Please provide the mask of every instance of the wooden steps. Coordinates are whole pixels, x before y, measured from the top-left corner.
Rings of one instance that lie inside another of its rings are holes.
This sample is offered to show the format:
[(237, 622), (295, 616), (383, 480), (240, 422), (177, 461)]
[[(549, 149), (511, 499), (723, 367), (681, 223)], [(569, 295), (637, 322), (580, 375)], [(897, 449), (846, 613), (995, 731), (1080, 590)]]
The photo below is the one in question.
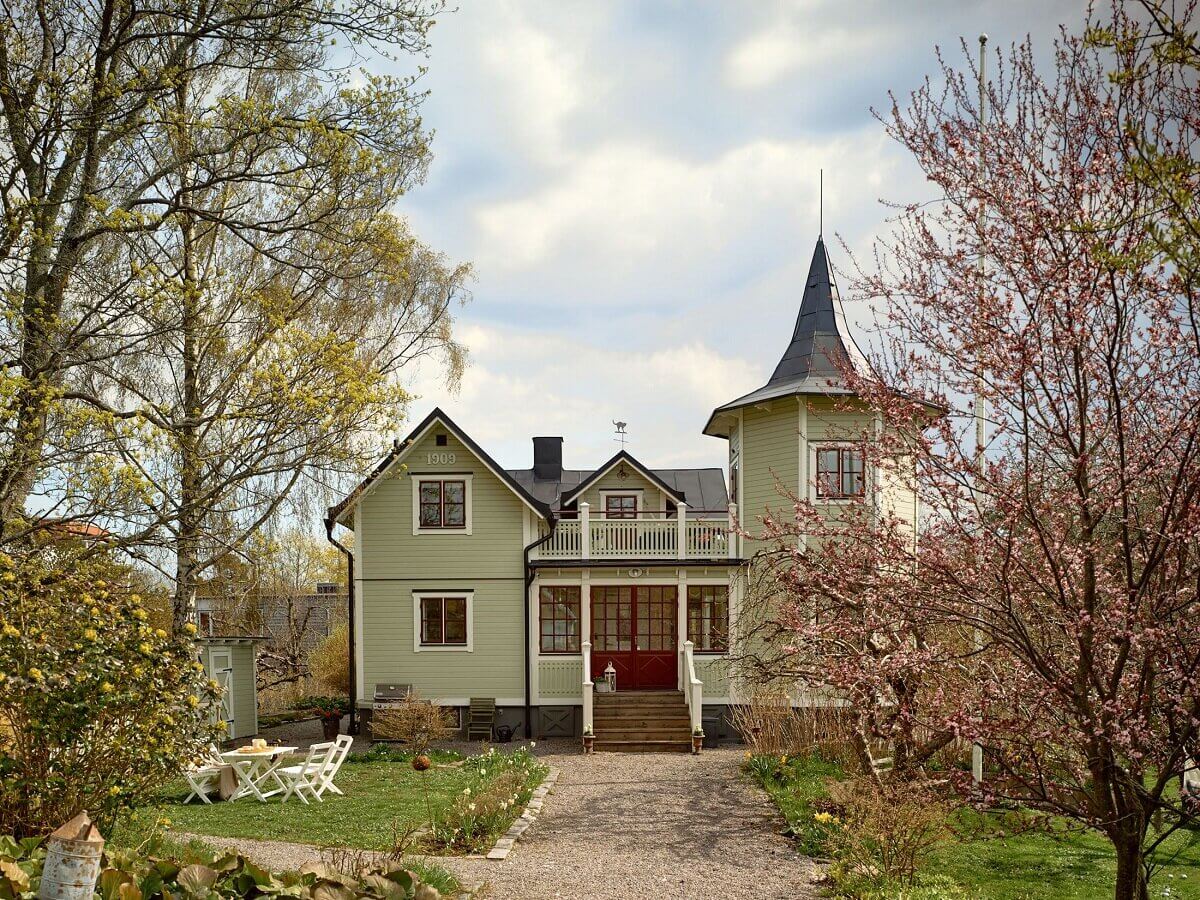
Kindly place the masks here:
[(595, 737), (595, 750), (613, 752), (691, 752), (690, 718), (682, 691), (630, 691), (610, 694), (600, 693), (594, 695), (593, 726)]

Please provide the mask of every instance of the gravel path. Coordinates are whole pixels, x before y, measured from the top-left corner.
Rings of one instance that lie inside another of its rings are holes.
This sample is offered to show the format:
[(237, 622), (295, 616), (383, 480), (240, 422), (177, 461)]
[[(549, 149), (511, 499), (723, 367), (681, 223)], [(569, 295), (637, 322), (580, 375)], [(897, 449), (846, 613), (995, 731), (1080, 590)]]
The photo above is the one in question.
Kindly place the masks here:
[[(547, 797), (540, 815), (504, 862), (472, 858), (436, 858), (470, 888), (483, 885), (482, 895), (500, 900), (576, 900), (633, 900), (640, 897), (739, 900), (802, 900), (820, 895), (813, 881), (819, 872), (812, 861), (794, 852), (790, 841), (779, 833), (783, 822), (764, 794), (740, 776), (742, 749), (714, 749), (695, 756), (684, 754), (597, 754), (591, 757), (538, 743), (537, 754), (560, 771), (559, 781)], [(210, 845), (235, 848), (273, 869), (294, 869), (321, 856), (318, 848), (279, 842), (203, 838)]]
[(556, 755), (551, 759), (561, 773), (538, 818), (506, 860), (499, 862), (470, 859), (443, 860), (465, 884), (487, 883), (494, 898), (620, 900), (639, 898), (737, 898), (741, 900), (798, 900), (819, 895), (812, 879), (818, 872), (811, 860), (797, 854), (779, 832), (783, 823), (765, 796), (740, 776), (741, 750), (718, 748), (694, 757), (686, 754), (636, 754)]

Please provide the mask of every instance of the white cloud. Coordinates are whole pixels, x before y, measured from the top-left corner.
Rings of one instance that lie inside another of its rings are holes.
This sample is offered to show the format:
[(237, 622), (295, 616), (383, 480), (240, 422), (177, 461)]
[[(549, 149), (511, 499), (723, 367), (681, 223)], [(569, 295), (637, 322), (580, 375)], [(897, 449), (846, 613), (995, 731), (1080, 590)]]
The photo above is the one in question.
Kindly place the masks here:
[(811, 22), (806, 28), (796, 24), (776, 22), (742, 40), (732, 47), (726, 56), (724, 68), (727, 81), (733, 87), (746, 90), (760, 89), (771, 86), (787, 76), (799, 74), (820, 78), (823, 69), (861, 64), (884, 45), (884, 34), (865, 26), (852, 29), (838, 27), (814, 29)]
[(538, 333), (476, 324), (464, 326), (459, 335), (472, 349), (472, 360), (458, 396), (447, 396), (434, 376), (417, 380), (412, 389), (421, 396), (412, 410), (417, 418), (436, 405), (442, 406), (490, 452), (510, 468), (530, 465), (530, 437), (540, 434), (560, 434), (566, 439), (565, 464), (573, 469), (596, 466), (614, 452), (611, 420), (619, 418), (629, 423), (630, 450), (652, 466), (724, 465), (724, 444), (700, 434), (710, 410), (757, 386), (762, 378), (757, 366), (744, 360), (725, 355), (697, 340), (686, 340), (648, 352), (595, 342), (566, 332)]
[(835, 137), (827, 140), (757, 140), (732, 148), (708, 160), (691, 160), (673, 155), (649, 143), (614, 142), (597, 147), (563, 169), (558, 178), (526, 195), (481, 206), (474, 215), (478, 231), (475, 257), (483, 275), (526, 271), (569, 260), (577, 270), (594, 269), (606, 283), (649, 268), (687, 270), (706, 278), (721, 265), (736, 264), (735, 247), (743, 242), (761, 241), (766, 234), (776, 239), (792, 227), (800, 234), (810, 231), (817, 221), (818, 169), (827, 169), (826, 213), (832, 223), (840, 208), (872, 202), (879, 184), (891, 175), (895, 160), (879, 134)]
[(479, 54), (489, 98), (497, 99), (507, 130), (516, 136), (527, 157), (544, 161), (556, 160), (565, 150), (564, 135), (568, 118), (579, 106), (582, 91), (580, 62), (568, 43), (531, 23), (527, 7), (504, 2), (491, 11), (494, 26), (480, 43)]

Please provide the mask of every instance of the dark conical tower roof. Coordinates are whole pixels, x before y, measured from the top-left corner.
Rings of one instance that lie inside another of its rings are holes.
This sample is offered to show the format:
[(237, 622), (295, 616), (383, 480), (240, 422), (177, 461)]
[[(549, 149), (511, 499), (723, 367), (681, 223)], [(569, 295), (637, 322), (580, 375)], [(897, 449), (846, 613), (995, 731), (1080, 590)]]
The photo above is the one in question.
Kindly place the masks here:
[(812, 377), (838, 380), (850, 355), (841, 330), (841, 317), (840, 300), (836, 295), (829, 270), (827, 255), (823, 239), (819, 238), (814, 251), (800, 308), (791, 340), (768, 382), (771, 385)]
[(847, 364), (854, 367), (865, 366), (865, 359), (850, 335), (845, 322), (840, 299), (830, 272), (824, 240), (819, 237), (815, 247), (794, 329), (789, 343), (766, 385), (715, 410), (704, 432), (715, 435), (714, 421), (723, 412), (785, 396), (797, 394), (850, 394), (844, 382), (843, 373)]

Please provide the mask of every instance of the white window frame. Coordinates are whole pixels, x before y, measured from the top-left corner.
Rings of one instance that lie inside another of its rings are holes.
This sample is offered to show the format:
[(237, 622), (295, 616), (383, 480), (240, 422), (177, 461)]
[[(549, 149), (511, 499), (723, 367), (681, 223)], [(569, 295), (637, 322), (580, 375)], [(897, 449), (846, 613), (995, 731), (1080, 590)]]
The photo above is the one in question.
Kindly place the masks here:
[(823, 505), (844, 505), (871, 500), (873, 485), (865, 453), (863, 460), (863, 493), (861, 498), (853, 496), (847, 497), (825, 497), (819, 496), (817, 485), (819, 479), (817, 460), (819, 452), (824, 449), (862, 448), (862, 442), (853, 440), (822, 440), (814, 443), (810, 441), (809, 460), (809, 495), (812, 503)]
[(635, 517), (639, 518), (643, 515), (644, 507), (644, 488), (607, 488), (599, 490), (601, 518), (607, 518), (607, 496), (635, 496)]
[[(414, 652), (473, 652), (473, 590), (457, 588), (451, 588), (443, 590), (427, 590), (413, 591), (413, 606)], [(423, 645), (421, 639), (421, 629), (422, 623), (421, 610), (422, 598), (459, 598), (465, 598), (466, 610), (466, 643), (447, 645)]]
[[(468, 473), (414, 473), (412, 477), (412, 515), (413, 535), (471, 535), (473, 527), (472, 503), (473, 487), (473, 475)], [(464, 527), (421, 527), (420, 522), (420, 489), (422, 482), (460, 481), (464, 483)]]

